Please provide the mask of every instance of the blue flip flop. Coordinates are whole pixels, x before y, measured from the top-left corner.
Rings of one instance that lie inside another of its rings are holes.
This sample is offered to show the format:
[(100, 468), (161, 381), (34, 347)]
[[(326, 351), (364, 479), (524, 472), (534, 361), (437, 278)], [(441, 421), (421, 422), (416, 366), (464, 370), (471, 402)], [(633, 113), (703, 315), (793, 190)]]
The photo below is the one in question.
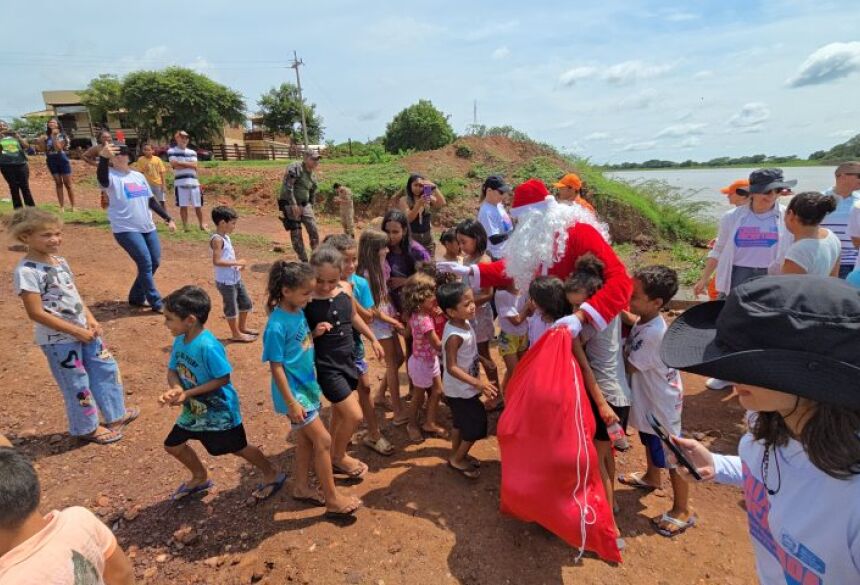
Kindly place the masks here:
[(209, 490), (214, 484), (213, 480), (208, 480), (205, 482), (197, 486), (190, 488), (184, 483), (179, 486), (176, 491), (172, 494), (171, 499), (173, 501), (178, 501), (187, 497), (193, 495)]
[[(259, 483), (252, 495), (259, 501), (263, 501), (273, 496), (281, 490), (287, 480), (287, 476), (285, 473), (281, 472), (277, 477), (275, 481), (265, 484)], [(269, 487), (273, 487), (272, 491), (267, 496), (263, 497), (258, 496), (255, 494)]]

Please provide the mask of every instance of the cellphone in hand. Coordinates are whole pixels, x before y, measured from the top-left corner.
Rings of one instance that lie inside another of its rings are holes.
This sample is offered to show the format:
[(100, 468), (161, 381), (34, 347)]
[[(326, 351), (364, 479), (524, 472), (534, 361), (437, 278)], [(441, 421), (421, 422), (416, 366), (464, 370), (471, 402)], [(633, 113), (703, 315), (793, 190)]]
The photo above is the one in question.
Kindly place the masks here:
[(423, 184), (422, 194), (423, 198), (429, 200), (431, 197), (434, 189), (433, 185), (431, 185), (425, 184), (424, 186)]
[(653, 414), (649, 413), (646, 415), (648, 421), (655, 433), (673, 454), (679, 463), (687, 469), (696, 480), (702, 480), (702, 477), (696, 468), (683, 453), (671, 440), (669, 434), (660, 422), (656, 418)]

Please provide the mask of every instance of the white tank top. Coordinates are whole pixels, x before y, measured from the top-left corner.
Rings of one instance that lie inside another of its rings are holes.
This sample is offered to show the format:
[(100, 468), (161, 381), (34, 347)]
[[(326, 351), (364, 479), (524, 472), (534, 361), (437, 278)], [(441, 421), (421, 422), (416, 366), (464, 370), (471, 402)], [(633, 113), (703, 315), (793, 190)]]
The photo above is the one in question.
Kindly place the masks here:
[[(214, 266), (216, 283), (231, 285), (236, 285), (241, 279), (240, 273), (238, 267), (234, 267)], [(218, 238), (222, 240), (223, 244), (221, 255), (221, 260), (235, 261), (236, 257), (235, 252), (230, 239), (227, 235), (222, 236), (216, 233), (210, 237), (210, 244), (213, 239)]]
[[(447, 362), (447, 354), (445, 347), (449, 338), (456, 335), (462, 339), (462, 344), (458, 350), (456, 360), (458, 366), (474, 377), (479, 377), (478, 364), (478, 356), (476, 336), (472, 326), (468, 324), (468, 330), (461, 329), (448, 322), (445, 326), (443, 333), (442, 345), (443, 349), (443, 362)], [(475, 387), (450, 375), (447, 363), (443, 377), (443, 389), (445, 396), (456, 398), (471, 398), (481, 393)]]

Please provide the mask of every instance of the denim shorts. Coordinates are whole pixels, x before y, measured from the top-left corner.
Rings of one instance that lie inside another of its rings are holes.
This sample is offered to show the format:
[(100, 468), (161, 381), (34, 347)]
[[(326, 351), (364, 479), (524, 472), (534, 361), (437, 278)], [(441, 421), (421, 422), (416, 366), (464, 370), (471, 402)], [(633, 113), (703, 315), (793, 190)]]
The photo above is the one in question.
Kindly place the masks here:
[(71, 175), (71, 165), (66, 153), (58, 153), (45, 156), (48, 169), (51, 175), (59, 175), (64, 176)]
[(239, 312), (251, 312), (253, 305), (244, 284), (241, 280), (235, 284), (227, 284), (216, 282), (216, 287), (221, 294), (223, 301), (224, 316), (228, 319), (233, 319), (237, 317)]
[(294, 431), (298, 431), (312, 423), (316, 419), (319, 417), (320, 411), (320, 406), (315, 409), (311, 410), (305, 410), (305, 418), (303, 422), (299, 423), (293, 422), (290, 418), (291, 430)]

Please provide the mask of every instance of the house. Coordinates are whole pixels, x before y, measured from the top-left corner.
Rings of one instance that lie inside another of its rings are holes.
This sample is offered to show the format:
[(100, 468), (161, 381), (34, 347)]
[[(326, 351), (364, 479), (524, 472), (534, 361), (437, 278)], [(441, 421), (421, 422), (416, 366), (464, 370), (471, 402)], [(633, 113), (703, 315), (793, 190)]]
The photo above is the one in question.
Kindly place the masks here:
[[(44, 117), (48, 116), (57, 118), (70, 140), (70, 149), (87, 148), (96, 142), (97, 133), (103, 125), (92, 119), (88, 110), (81, 102), (80, 90), (53, 90), (42, 92), (45, 108), (44, 110), (23, 114), (24, 118)], [(137, 144), (138, 134), (136, 129), (129, 127), (126, 112), (121, 111), (107, 113), (107, 127), (113, 133), (122, 132), (127, 143), (134, 148)], [(226, 145), (244, 147), (244, 126), (240, 124), (236, 125), (225, 124), (220, 135), (212, 139), (209, 143), (214, 146)]]

